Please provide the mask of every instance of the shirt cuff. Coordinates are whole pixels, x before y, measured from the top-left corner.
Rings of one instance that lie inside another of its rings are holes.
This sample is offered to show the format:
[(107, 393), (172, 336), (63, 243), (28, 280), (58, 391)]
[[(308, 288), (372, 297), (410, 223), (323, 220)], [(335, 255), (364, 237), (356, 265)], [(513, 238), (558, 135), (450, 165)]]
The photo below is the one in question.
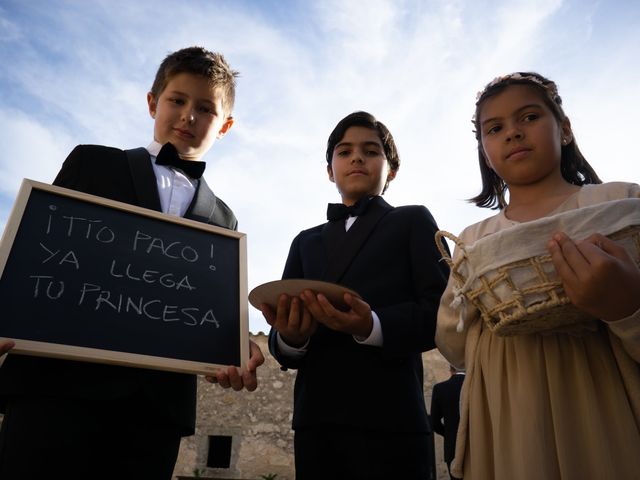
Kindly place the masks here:
[(306, 353), (309, 342), (309, 338), (304, 345), (298, 348), (290, 346), (283, 340), (278, 332), (276, 332), (277, 345), (280, 353), (285, 356), (291, 359), (298, 359), (303, 357)]
[(373, 324), (371, 334), (367, 337), (363, 337), (354, 335), (353, 337), (357, 343), (365, 345), (381, 347), (383, 346), (383, 335), (380, 320), (376, 313), (372, 311), (372, 316)]

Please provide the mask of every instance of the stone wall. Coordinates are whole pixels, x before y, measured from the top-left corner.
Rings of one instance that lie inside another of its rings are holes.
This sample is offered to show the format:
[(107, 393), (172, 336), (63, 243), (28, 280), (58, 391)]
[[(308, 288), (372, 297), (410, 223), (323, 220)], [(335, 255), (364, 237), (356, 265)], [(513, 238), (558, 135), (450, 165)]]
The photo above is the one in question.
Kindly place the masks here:
[[(266, 362), (258, 371), (259, 388), (253, 392), (226, 390), (200, 379), (199, 384), (196, 435), (183, 439), (175, 472), (175, 476), (193, 476), (197, 469), (200, 476), (209, 478), (258, 480), (276, 474), (276, 480), (294, 480), (293, 455), (293, 434), (291, 430), (293, 387), (295, 371), (282, 372), (276, 361), (268, 354), (267, 337), (260, 333), (251, 337), (265, 353)], [(449, 377), (448, 364), (436, 349), (423, 355), (425, 370), (425, 401), (430, 405), (432, 385)], [(232, 436), (231, 456), (229, 468), (207, 468), (209, 436)], [(437, 479), (448, 479), (445, 465), (442, 461), (442, 438), (436, 434)], [(380, 388), (387, 388), (382, 382)]]
[[(253, 392), (237, 392), (211, 384), (200, 378), (198, 389), (198, 404), (196, 432), (194, 436), (183, 438), (174, 476), (191, 478), (200, 477), (227, 479), (261, 480), (275, 474), (275, 480), (294, 480), (293, 455), (293, 435), (291, 430), (293, 387), (295, 371), (282, 372), (276, 361), (268, 354), (267, 337), (261, 333), (251, 336), (265, 354), (266, 362), (258, 371), (259, 388)], [(425, 378), (425, 402), (430, 406), (432, 385), (449, 377), (448, 364), (436, 349), (423, 354)], [(209, 436), (228, 436), (232, 438), (229, 468), (207, 468)], [(437, 480), (448, 480), (448, 476), (442, 453), (442, 437), (435, 435), (437, 474)], [(380, 388), (387, 388), (382, 382)]]

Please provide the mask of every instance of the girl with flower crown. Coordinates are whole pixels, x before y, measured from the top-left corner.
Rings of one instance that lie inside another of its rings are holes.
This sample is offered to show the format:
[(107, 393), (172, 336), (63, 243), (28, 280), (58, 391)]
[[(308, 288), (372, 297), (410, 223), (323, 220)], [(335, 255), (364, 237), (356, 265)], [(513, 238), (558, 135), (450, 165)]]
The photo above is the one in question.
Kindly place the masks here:
[[(440, 303), (436, 339), (440, 351), (453, 365), (468, 370), (461, 397), (461, 416), (452, 474), (467, 479), (567, 479), (640, 478), (640, 270), (622, 246), (601, 234), (585, 231), (582, 238), (571, 238), (561, 231), (541, 240), (550, 254), (556, 272), (571, 302), (585, 314), (585, 320), (564, 328), (559, 327), (543, 332), (499, 336), (483, 322), (479, 310), (468, 301), (460, 308), (458, 285), (452, 275)], [(483, 189), (472, 201), (480, 207), (499, 209), (499, 214), (466, 228), (460, 235), (460, 245), (470, 245), (480, 239), (517, 225), (612, 200), (640, 197), (639, 185), (619, 182), (602, 184), (579, 150), (555, 83), (535, 73), (521, 72), (494, 79), (478, 96), (474, 119)], [(454, 254), (454, 262), (463, 255), (459, 247)]]

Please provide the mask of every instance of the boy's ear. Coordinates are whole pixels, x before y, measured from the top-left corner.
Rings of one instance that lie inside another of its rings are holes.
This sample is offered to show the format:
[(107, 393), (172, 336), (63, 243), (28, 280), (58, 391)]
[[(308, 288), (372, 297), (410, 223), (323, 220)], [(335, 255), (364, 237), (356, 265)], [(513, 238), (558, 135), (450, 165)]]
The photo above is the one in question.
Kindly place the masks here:
[(327, 167), (327, 171), (329, 179), (331, 182), (335, 183), (335, 181), (332, 169), (332, 165), (328, 163)]
[(147, 99), (150, 116), (155, 119), (157, 104), (156, 100), (154, 96), (151, 92), (147, 92)]
[(388, 175), (387, 173), (387, 178), (386, 182), (387, 184), (395, 178), (397, 174), (397, 170), (389, 170)]
[(232, 126), (234, 122), (234, 121), (233, 117), (229, 116), (225, 121), (219, 131), (216, 138), (221, 139), (228, 131)]

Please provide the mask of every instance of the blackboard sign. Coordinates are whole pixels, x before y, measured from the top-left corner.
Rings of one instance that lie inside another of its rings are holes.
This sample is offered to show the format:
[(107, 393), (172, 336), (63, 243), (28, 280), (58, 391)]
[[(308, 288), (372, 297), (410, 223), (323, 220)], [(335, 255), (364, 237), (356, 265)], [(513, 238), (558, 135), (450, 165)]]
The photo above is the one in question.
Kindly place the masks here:
[(246, 235), (241, 233), (25, 179), (22, 184), (0, 243), (0, 302), (2, 306), (0, 337), (15, 339), (16, 346), (12, 352), (185, 372), (211, 374), (217, 367), (231, 365), (244, 366), (249, 356), (246, 256)]

